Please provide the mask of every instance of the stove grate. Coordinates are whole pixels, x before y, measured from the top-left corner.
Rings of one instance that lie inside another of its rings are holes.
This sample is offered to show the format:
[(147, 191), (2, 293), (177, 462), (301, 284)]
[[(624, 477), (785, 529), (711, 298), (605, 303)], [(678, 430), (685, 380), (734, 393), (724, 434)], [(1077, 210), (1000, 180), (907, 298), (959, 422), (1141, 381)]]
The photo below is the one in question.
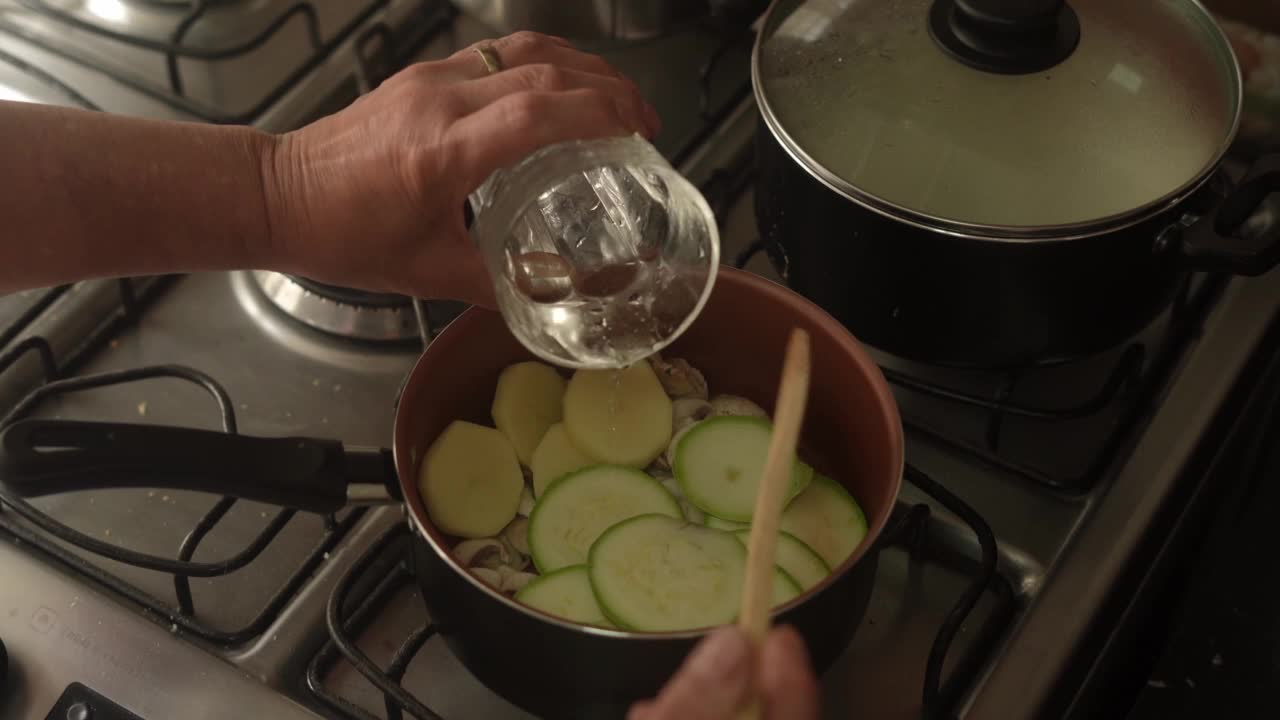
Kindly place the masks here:
[(37, 79), (68, 97), (76, 106), (84, 110), (101, 111), (101, 108), (64, 82), (52, 74), (6, 51), (0, 50), (0, 61), (10, 65)]
[[(319, 701), (342, 716), (359, 720), (377, 720), (373, 715), (325, 686), (325, 675), (341, 656), (382, 693), (387, 720), (400, 720), (405, 712), (420, 720), (440, 720), (440, 716), (407, 691), (400, 682), (414, 656), (437, 632), (429, 621), (410, 634), (393, 655), (384, 671), (357, 645), (357, 638), (396, 593), (416, 584), (408, 559), (411, 530), (403, 523), (388, 530), (352, 564), (329, 598), (326, 616), (330, 639), (310, 661), (306, 673), (306, 686)], [(963, 521), (975, 535), (981, 555), (971, 581), (939, 627), (929, 652), (922, 695), (923, 716), (931, 718), (944, 717), (974, 680), (975, 664), (960, 662), (944, 680), (943, 669), (955, 637), (986, 591), (1003, 580), (997, 573), (998, 550), (994, 534), (982, 516), (939, 483), (909, 464), (903, 477)], [(931, 514), (929, 504), (905, 505), (895, 513), (896, 522), (883, 533), (881, 543), (908, 548), (917, 559), (929, 550), (923, 529)], [(995, 641), (993, 626), (979, 630), (988, 645)], [(357, 597), (358, 588), (366, 588), (364, 597)], [(369, 589), (370, 579), (379, 578)]]
[[(369, 712), (325, 687), (324, 676), (342, 654), (356, 670), (383, 693), (387, 720), (401, 720), (405, 711), (418, 720), (442, 720), (440, 716), (403, 688), (400, 682), (414, 656), (437, 632), (429, 621), (410, 635), (395, 652), (386, 669), (382, 671), (358, 646), (355, 638), (378, 616), (378, 612), (398, 592), (414, 584), (414, 575), (409, 568), (408, 547), (411, 536), (407, 525), (398, 524), (382, 535), (355, 561), (330, 595), (326, 612), (326, 623), (331, 637), (308, 665), (306, 679), (308, 689), (327, 706), (346, 717), (362, 720), (378, 720)], [(382, 577), (359, 603), (353, 603), (357, 588), (363, 579)], [(388, 557), (393, 559), (393, 565), (383, 572)]]
[[(0, 489), (0, 533), (37, 549), (69, 569), (133, 601), (155, 619), (214, 643), (233, 647), (262, 633), (365, 511), (357, 508), (340, 518), (328, 517), (323, 535), (297, 569), (266, 602), (258, 615), (238, 630), (212, 628), (198, 619), (190, 587), (190, 578), (224, 577), (254, 562), (296, 514), (296, 510), (281, 510), (268, 522), (264, 530), (235, 555), (215, 562), (190, 561), (204, 538), (236, 503), (236, 498), (222, 497), (193, 527), (182, 542), (174, 559), (134, 551), (82, 534), (6, 490)], [(131, 280), (120, 280), (120, 310), (59, 366), (47, 340), (38, 336), (27, 337), (0, 356), (0, 375), (30, 352), (39, 356), (45, 382), (20, 401), (0, 421), (1, 428), (31, 413), (42, 403), (56, 396), (163, 377), (186, 381), (201, 387), (212, 397), (219, 410), (224, 432), (236, 433), (234, 407), (227, 393), (214, 379), (196, 370), (179, 366), (153, 366), (86, 376), (64, 377), (107, 340), (137, 318), (142, 306), (164, 283), (155, 283), (139, 294)], [(173, 575), (177, 609), (61, 546), (55, 539), (108, 560)], [(17, 323), (0, 333), (0, 337), (15, 337), (23, 328)]]
[[(77, 29), (130, 46), (161, 53), (165, 56), (169, 88), (163, 89), (124, 73), (107, 71), (114, 80), (174, 108), (209, 122), (221, 124), (250, 124), (322, 62), (359, 27), (388, 5), (389, 0), (376, 0), (325, 42), (322, 38), (314, 5), (308, 0), (299, 0), (283, 10), (257, 34), (236, 45), (217, 48), (192, 47), (186, 40), (191, 31), (217, 3), (206, 0), (194, 0), (185, 6), (185, 12), (168, 41), (158, 41), (105, 27), (85, 20), (74, 13), (44, 0), (18, 0), (23, 8), (55, 19)], [(304, 23), (313, 52), (253, 109), (240, 114), (227, 114), (188, 99), (179, 65), (181, 59), (211, 62), (231, 60), (258, 50), (278, 35), (285, 26), (296, 19)], [(437, 0), (421, 0), (419, 13), (424, 19), (409, 43), (414, 47), (448, 26), (457, 12), (451, 4)], [(82, 62), (75, 53), (16, 23), (0, 23), (0, 30), (16, 36), (62, 58)], [(397, 36), (391, 28), (379, 22), (362, 34), (362, 49), (370, 37), (391, 38)], [(406, 56), (411, 48), (394, 48), (396, 60)], [(78, 94), (70, 91), (79, 104), (93, 105)], [(367, 70), (370, 62), (362, 56), (360, 66)], [(380, 48), (384, 54), (394, 50), (384, 45)]]
[[(943, 433), (912, 423), (912, 429), (925, 433), (937, 441), (978, 456), (984, 461), (1019, 476), (1064, 492), (1084, 492), (1094, 487), (1130, 440), (1132, 434), (1170, 379), (1185, 351), (1200, 334), (1204, 318), (1221, 296), (1226, 284), (1225, 276), (1210, 276), (1193, 289), (1190, 278), (1173, 301), (1167, 326), (1155, 342), (1133, 342), (1118, 352), (1118, 357), (1106, 379), (1092, 397), (1078, 404), (1053, 408), (1029, 406), (1011, 400), (1019, 382), (1031, 369), (1007, 371), (999, 388), (991, 398), (957, 392), (953, 389), (885, 369), (885, 375), (890, 381), (908, 390), (986, 410), (988, 414), (982, 443), (968, 443), (949, 438)], [(1067, 476), (1052, 475), (1023, 463), (1007, 460), (1002, 453), (1003, 432), (1011, 420), (1019, 418), (1044, 423), (1065, 423), (1097, 416), (1114, 409), (1115, 413), (1112, 428), (1079, 474)]]

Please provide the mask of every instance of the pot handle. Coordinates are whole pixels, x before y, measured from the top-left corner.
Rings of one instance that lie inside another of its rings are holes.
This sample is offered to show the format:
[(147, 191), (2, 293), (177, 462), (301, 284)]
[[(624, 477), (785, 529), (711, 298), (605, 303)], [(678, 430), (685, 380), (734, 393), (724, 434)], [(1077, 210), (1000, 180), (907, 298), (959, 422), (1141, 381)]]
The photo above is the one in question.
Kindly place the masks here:
[(1243, 238), (1239, 234), (1246, 222), (1259, 208), (1270, 193), (1280, 190), (1280, 153), (1260, 157), (1225, 199), (1204, 215), (1187, 225), (1174, 225), (1169, 229), (1176, 233), (1176, 252), (1187, 264), (1198, 270), (1222, 271), (1249, 276), (1261, 275), (1272, 269), (1280, 260), (1280, 224), (1257, 237)]
[(398, 492), (393, 460), (386, 449), (345, 449), (339, 441), (296, 437), (264, 438), (197, 429), (133, 424), (33, 419), (16, 422), (0, 430), (0, 484), (21, 496), (32, 497), (71, 491), (106, 488), (145, 487), (202, 491), (320, 513), (334, 513), (350, 501), (391, 501)]

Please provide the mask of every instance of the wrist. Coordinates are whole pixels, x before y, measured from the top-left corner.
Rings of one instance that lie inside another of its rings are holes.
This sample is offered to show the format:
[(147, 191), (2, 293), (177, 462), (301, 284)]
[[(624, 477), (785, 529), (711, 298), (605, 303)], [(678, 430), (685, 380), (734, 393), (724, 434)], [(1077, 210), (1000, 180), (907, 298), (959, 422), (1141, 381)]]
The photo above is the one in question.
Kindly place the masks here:
[(253, 268), (288, 272), (295, 270), (291, 266), (292, 248), (296, 243), (298, 218), (301, 214), (300, 200), (291, 189), (298, 187), (295, 176), (297, 164), (291, 157), (294, 153), (294, 140), (291, 134), (259, 133), (255, 145), (265, 226), (262, 242), (249, 249), (249, 255)]

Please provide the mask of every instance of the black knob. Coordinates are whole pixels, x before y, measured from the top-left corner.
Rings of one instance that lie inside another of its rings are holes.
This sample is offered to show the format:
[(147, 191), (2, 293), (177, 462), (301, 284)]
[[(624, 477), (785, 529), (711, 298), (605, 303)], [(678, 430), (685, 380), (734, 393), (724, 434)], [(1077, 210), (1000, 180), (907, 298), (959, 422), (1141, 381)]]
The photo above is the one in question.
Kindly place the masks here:
[(1065, 3), (1064, 0), (955, 0), (956, 11), (965, 16), (969, 21), (1000, 30), (1008, 31), (1025, 30), (1041, 30), (1052, 25)]
[(82, 702), (77, 702), (67, 708), (66, 716), (66, 720), (91, 720), (93, 716), (93, 712), (92, 707)]
[(1045, 70), (1065, 60), (1078, 46), (1080, 35), (1079, 21), (1074, 11), (1064, 0), (935, 0), (930, 11), (929, 28), (932, 36), (944, 50), (965, 64), (987, 72), (1010, 74), (1024, 74)]

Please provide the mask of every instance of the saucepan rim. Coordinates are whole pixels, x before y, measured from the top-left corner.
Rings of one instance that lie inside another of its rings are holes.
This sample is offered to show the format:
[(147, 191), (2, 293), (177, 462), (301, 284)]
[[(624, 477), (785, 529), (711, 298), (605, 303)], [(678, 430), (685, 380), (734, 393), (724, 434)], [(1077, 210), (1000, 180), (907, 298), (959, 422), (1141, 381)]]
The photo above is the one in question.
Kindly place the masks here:
[[(511, 610), (564, 629), (611, 639), (665, 641), (698, 639), (713, 630), (715, 626), (680, 631), (638, 632), (577, 623), (541, 611), (519, 602), (486, 584), (460, 564), (440, 540), (432, 526), (424, 520), (426, 510), (417, 486), (418, 463), (421, 459), (412, 441), (407, 448), (400, 438), (418, 404), (408, 400), (417, 385), (432, 382), (426, 375), (433, 360), (432, 347), (451, 345), (450, 337), (468, 332), (469, 326), (490, 311), (473, 307), (464, 311), (444, 329), (418, 359), (402, 387), (395, 415), (392, 453), (405, 513), (412, 531), (452, 570), (480, 591), (501, 602)], [(723, 282), (743, 284), (753, 293), (760, 295), (767, 301), (788, 305), (799, 315), (808, 315), (828, 330), (859, 372), (859, 382), (875, 397), (875, 404), (889, 424), (889, 441), (885, 451), (891, 454), (892, 470), (890, 498), (898, 498), (905, 466), (905, 438), (897, 404), (880, 369), (849, 331), (825, 311), (804, 297), (766, 278), (729, 267), (721, 267), (717, 284)], [(858, 548), (819, 583), (771, 612), (774, 617), (784, 614), (823, 592), (848, 573), (866, 556), (871, 553), (886, 525), (893, 505), (892, 500), (873, 517), (867, 517), (867, 533)]]

